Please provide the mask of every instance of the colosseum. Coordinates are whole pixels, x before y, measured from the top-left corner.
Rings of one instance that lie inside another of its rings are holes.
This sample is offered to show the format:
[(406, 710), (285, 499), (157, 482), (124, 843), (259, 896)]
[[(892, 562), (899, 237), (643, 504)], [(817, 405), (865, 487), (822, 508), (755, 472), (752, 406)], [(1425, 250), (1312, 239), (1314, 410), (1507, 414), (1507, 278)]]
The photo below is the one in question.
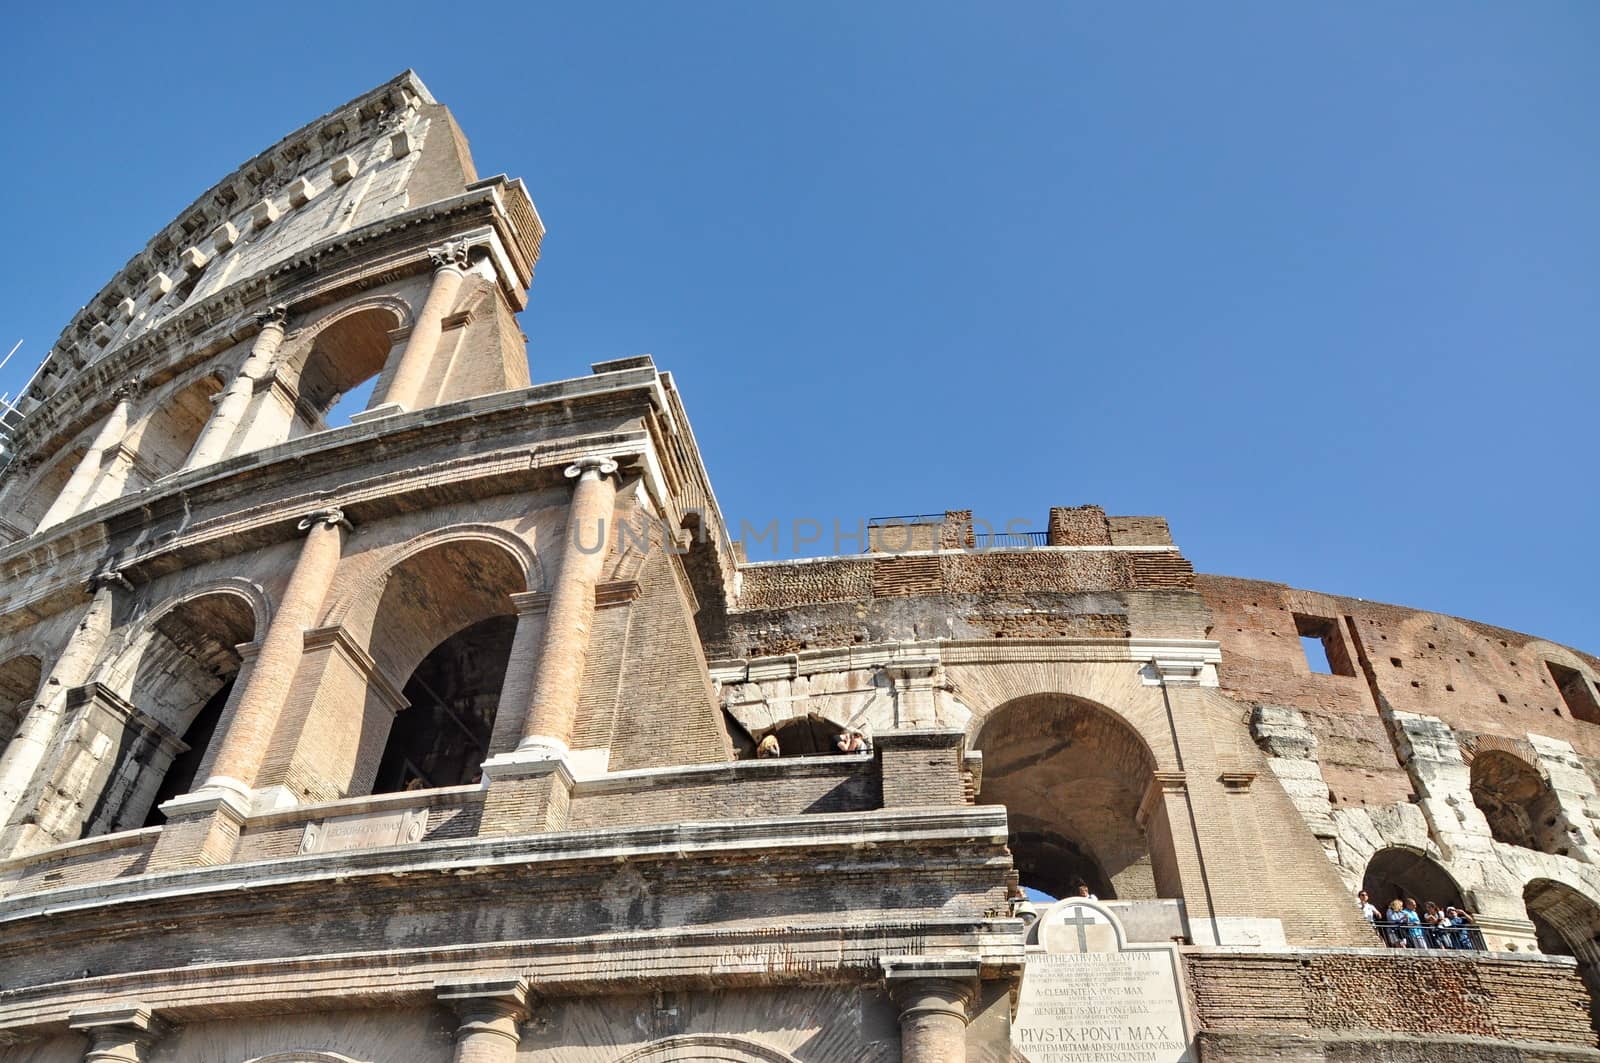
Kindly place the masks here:
[[(1481, 622), (1193, 570), (1161, 519), (1062, 505), (1037, 533), (988, 533), (963, 510), (871, 521), (857, 554), (750, 564), (722, 518), (674, 378), (646, 356), (600, 362), (582, 379), (532, 382), (520, 325), (544, 229), (522, 180), (479, 176), (453, 117), (409, 71), (288, 135), (207, 190), (133, 257), (68, 325), (0, 428), (0, 1059), (7, 1063), (635, 1063), (692, 1060), (828, 1063), (1155, 1063), (1600, 1060), (1590, 986), (1600, 987), (1600, 659)], [(365, 410), (331, 418), (343, 398), (371, 385)]]

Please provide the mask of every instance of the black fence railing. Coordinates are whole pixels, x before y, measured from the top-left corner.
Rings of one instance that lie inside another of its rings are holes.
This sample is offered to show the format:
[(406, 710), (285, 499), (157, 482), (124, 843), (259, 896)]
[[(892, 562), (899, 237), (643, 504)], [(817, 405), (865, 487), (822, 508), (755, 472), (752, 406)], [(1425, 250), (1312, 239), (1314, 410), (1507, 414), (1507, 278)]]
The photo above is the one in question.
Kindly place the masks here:
[(1424, 925), (1418, 926), (1380, 922), (1372, 925), (1375, 932), (1384, 945), (1391, 948), (1436, 949), (1444, 950), (1485, 951), (1486, 946), (1481, 930), (1475, 926), (1461, 926), (1441, 927)]

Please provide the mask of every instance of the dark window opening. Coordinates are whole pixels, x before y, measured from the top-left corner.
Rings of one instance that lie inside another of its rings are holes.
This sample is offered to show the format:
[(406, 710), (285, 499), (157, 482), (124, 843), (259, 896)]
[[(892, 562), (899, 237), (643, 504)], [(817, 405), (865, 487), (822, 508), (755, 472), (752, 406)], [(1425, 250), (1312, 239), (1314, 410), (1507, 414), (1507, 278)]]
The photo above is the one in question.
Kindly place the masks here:
[(219, 725), (225, 707), (234, 685), (234, 679), (229, 678), (211, 697), (183, 735), (183, 741), (190, 747), (174, 759), (165, 776), (144, 822), (143, 827), (162, 826), (166, 820), (159, 806), (174, 798), (192, 792), (202, 762)]
[(1300, 637), (1308, 665), (1314, 673), (1348, 676), (1355, 676), (1356, 672), (1337, 620), (1333, 618), (1316, 617), (1296, 613), (1294, 617), (1297, 632)]
[(468, 784), (478, 781), (488, 749), (516, 626), (515, 616), (495, 616), (467, 627), (440, 644), (417, 666), (402, 692), (410, 705), (396, 716), (373, 786), (373, 793), (388, 793)]
[(1577, 719), (1593, 723), (1600, 723), (1600, 706), (1597, 702), (1592, 688), (1582, 673), (1548, 660), (1546, 666), (1571, 715)]

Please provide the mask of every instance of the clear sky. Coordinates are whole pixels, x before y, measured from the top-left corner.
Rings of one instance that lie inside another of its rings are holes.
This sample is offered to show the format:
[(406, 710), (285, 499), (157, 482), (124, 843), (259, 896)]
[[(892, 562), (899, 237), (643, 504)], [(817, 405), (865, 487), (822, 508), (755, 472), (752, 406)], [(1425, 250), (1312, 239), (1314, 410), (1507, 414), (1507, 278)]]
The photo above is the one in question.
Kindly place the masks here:
[(1042, 528), (1049, 505), (1094, 502), (1117, 514), (1163, 513), (1197, 568), (1440, 610), (1600, 651), (1600, 492), (1594, 480), (1600, 385), (1600, 3), (932, 3), (657, 1), (645, 3), (18, 6), (0, 37), (3, 142), (0, 352), (25, 339), (0, 388), (15, 390), (75, 311), (166, 222), (215, 180), (292, 129), (411, 66), (468, 131), (480, 171), (523, 176), (550, 230), (524, 323), (536, 381), (583, 375), (592, 361), (646, 352), (676, 375), (729, 521), (838, 520), (959, 508)]

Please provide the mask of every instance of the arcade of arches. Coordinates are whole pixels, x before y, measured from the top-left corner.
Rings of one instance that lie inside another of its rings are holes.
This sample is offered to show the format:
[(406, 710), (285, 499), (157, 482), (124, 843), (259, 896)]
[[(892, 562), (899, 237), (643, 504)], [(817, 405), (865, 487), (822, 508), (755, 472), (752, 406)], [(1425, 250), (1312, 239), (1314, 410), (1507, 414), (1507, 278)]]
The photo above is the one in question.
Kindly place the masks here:
[(1109, 711), (1091, 702), (1060, 694), (1041, 694), (1018, 698), (999, 707), (984, 721), (975, 746), (984, 752), (983, 803), (1006, 805), (1011, 824), (1011, 848), (1022, 886), (1056, 897), (1067, 896), (1081, 882), (1102, 899), (1148, 899), (1158, 896), (1156, 871), (1152, 865), (1152, 847), (1139, 818), (1139, 808), (1154, 774), (1154, 759), (1137, 732)]

